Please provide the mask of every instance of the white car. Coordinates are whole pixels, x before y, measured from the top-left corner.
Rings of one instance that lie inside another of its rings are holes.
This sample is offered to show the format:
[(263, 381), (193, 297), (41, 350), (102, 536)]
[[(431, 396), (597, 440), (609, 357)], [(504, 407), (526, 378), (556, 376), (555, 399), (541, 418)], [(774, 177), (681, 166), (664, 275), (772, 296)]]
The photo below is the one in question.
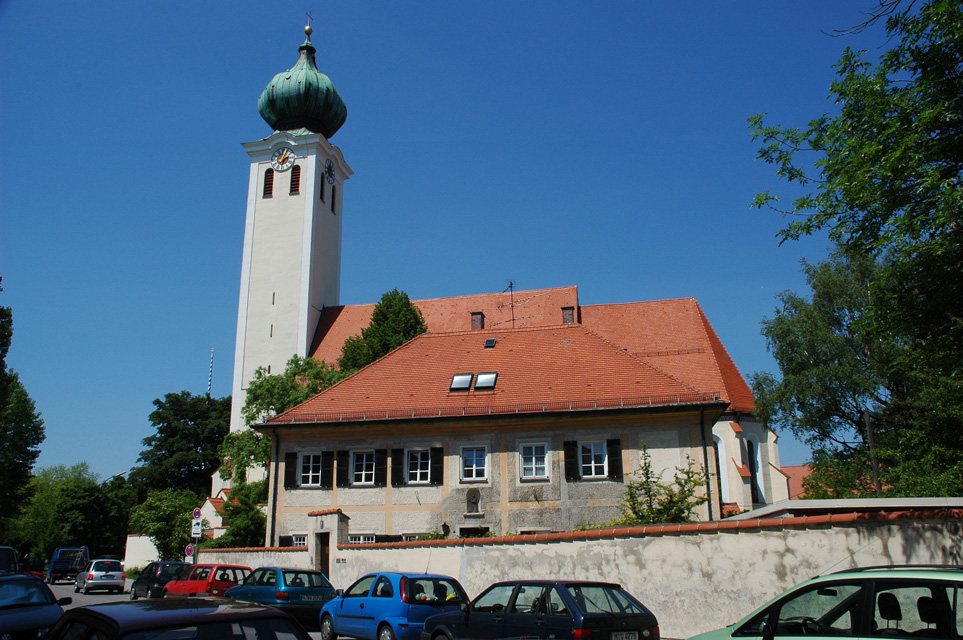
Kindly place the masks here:
[(73, 591), (87, 593), (94, 590), (105, 590), (123, 594), (125, 587), (125, 576), (121, 562), (114, 559), (96, 559), (89, 562), (83, 570), (78, 573)]

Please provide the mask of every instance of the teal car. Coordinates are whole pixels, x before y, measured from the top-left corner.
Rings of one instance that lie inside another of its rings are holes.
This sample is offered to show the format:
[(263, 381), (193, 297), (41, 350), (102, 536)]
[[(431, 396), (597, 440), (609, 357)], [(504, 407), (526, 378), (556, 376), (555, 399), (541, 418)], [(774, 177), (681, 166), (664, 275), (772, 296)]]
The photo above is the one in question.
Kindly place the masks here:
[(319, 571), (292, 567), (259, 567), (247, 576), (241, 583), (226, 590), (225, 597), (240, 601), (267, 605), (284, 611), (299, 622), (305, 629), (317, 629), (320, 611), (323, 605), (335, 597), (335, 590), (324, 574)]
[(689, 640), (720, 640), (741, 639), (782, 640), (817, 637), (822, 638), (909, 638), (943, 640), (955, 640), (963, 636), (963, 567), (947, 565), (895, 565), (852, 569), (814, 578), (795, 587), (728, 627), (694, 636)]

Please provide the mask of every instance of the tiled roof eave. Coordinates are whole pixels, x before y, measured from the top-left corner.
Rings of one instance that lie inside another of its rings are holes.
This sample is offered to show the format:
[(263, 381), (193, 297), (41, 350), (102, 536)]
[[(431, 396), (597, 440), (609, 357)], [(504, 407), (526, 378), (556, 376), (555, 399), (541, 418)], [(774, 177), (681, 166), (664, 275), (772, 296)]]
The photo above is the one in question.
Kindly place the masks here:
[(287, 412), (253, 428), (268, 432), (271, 428), (298, 425), (305, 425), (378, 422), (391, 421), (420, 421), (438, 419), (493, 417), (502, 417), (514, 415), (543, 415), (580, 413), (598, 411), (675, 411), (709, 407), (722, 412), (728, 405), (718, 392), (708, 393), (693, 393), (658, 397), (606, 399), (560, 402), (522, 403), (494, 406), (469, 406), (317, 413), (297, 412)]

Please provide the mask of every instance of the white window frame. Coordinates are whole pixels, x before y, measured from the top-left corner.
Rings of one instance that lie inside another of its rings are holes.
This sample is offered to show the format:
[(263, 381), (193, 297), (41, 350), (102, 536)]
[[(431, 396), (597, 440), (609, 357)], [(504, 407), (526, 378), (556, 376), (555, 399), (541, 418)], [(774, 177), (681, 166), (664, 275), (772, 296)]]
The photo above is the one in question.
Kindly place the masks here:
[[(431, 470), (430, 449), (413, 449), (405, 452), (405, 479), (407, 484), (418, 485), (423, 485), (430, 484), (431, 478)], [(412, 469), (412, 456), (418, 456), (418, 465), (416, 469)]]
[[(545, 442), (524, 442), (519, 444), (518, 460), (519, 470), (519, 477), (523, 480), (543, 480), (549, 478), (548, 461), (548, 444)], [(538, 447), (542, 448), (540, 456), (534, 451)], [(530, 449), (531, 453), (526, 456), (526, 449)], [(526, 458), (530, 458), (531, 462), (526, 464)], [(536, 461), (541, 457), (541, 465)], [(541, 473), (539, 473), (539, 465), (541, 468)]]
[(292, 534), (292, 546), (297, 547), (308, 547), (308, 534)]
[(407, 542), (420, 540), (418, 539), (427, 534), (427, 531), (426, 533), (408, 533), (402, 534), (402, 541)]
[(349, 534), (348, 539), (349, 544), (371, 544), (375, 543), (375, 534), (371, 533), (372, 534)]
[[(608, 458), (607, 443), (604, 441), (581, 441), (578, 443), (579, 451), (579, 472), (582, 479), (604, 479), (608, 477)], [(590, 456), (590, 460), (586, 462), (584, 447), (591, 447)], [(593, 459), (599, 453), (598, 449), (600, 449), (602, 456), (601, 464)], [(585, 473), (588, 469), (589, 473)]]
[[(375, 466), (375, 454), (373, 450), (352, 452), (351, 484), (357, 486), (374, 486)], [(361, 470), (358, 469), (359, 457), (363, 466)]]
[[(322, 457), (320, 453), (302, 454), (299, 472), (299, 482), (300, 486), (320, 486), (321, 482)], [(306, 474), (305, 469), (306, 462), (311, 467)]]
[[(462, 482), (484, 482), (488, 480), (488, 449), (487, 445), (471, 445), (469, 446), (462, 446), (460, 452), (460, 478)], [(466, 460), (465, 456), (467, 451), (477, 451), (482, 450), (482, 457), (481, 474), (478, 473), (479, 468), (476, 464), (470, 468), (470, 473), (466, 474), (469, 470), (466, 466)]]

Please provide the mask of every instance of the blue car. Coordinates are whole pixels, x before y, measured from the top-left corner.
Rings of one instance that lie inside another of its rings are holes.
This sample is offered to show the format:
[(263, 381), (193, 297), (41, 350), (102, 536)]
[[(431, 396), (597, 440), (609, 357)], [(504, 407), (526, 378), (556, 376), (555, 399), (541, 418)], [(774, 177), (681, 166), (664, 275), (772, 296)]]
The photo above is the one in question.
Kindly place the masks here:
[(468, 602), (468, 596), (456, 579), (445, 575), (389, 573), (372, 573), (362, 577), (322, 608), (320, 623), (322, 640), (335, 640), (340, 635), (366, 640), (418, 640), (427, 617), (450, 611), (458, 611), (461, 605)]
[(241, 583), (226, 590), (224, 596), (235, 600), (268, 605), (286, 612), (308, 630), (317, 628), (321, 607), (335, 596), (335, 590), (321, 571), (299, 568), (273, 567), (259, 567), (247, 576)]
[(33, 576), (12, 574), (0, 576), (0, 635), (13, 638), (42, 637), (60, 618), (64, 612), (61, 606), (73, 603), (69, 596), (58, 600), (42, 580)]

